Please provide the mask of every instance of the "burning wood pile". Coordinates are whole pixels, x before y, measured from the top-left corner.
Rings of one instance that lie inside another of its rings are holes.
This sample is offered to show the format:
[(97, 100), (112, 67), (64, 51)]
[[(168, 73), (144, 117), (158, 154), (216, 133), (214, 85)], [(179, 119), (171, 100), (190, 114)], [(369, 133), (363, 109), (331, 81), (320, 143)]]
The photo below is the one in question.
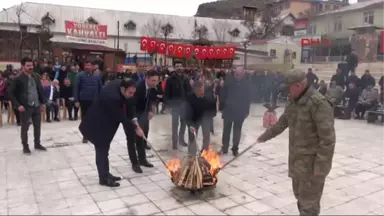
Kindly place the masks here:
[(217, 181), (216, 175), (220, 170), (221, 166), (220, 157), (211, 147), (208, 151), (204, 150), (200, 156), (193, 157), (191, 156), (186, 156), (181, 160), (176, 158), (171, 160), (167, 163), (167, 168), (171, 175), (171, 179), (173, 183), (179, 187), (191, 190), (199, 190), (210, 187), (216, 185)]

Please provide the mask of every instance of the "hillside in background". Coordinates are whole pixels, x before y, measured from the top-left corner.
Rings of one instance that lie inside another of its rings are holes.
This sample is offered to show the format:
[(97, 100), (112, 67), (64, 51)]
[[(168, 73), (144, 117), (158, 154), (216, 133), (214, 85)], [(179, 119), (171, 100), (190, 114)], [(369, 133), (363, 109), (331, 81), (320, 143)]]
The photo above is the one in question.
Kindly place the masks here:
[(202, 17), (207, 17), (227, 19), (241, 19), (243, 15), (243, 6), (250, 6), (260, 8), (260, 9), (264, 7), (264, 2), (266, 1), (260, 0), (220, 0), (222, 1), (217, 1), (206, 3), (200, 4), (197, 10), (197, 12), (195, 16)]

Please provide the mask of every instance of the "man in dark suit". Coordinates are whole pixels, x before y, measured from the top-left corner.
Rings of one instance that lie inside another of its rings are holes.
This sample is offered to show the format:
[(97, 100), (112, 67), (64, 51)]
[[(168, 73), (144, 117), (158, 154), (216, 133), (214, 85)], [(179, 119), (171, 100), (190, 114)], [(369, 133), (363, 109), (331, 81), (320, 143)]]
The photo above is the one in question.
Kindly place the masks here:
[[(183, 74), (183, 67), (182, 63), (175, 63), (175, 70), (171, 76), (167, 79), (164, 97), (165, 97), (165, 102), (167, 107), (171, 108), (172, 122), (172, 145), (173, 149), (177, 149), (178, 143), (183, 146), (188, 146), (184, 139), (185, 129), (186, 129), (186, 125), (184, 121), (181, 117), (181, 106), (185, 100), (187, 94), (190, 92), (191, 88), (188, 80)], [(180, 128), (178, 132), (179, 123), (180, 121)]]
[(232, 151), (234, 156), (238, 156), (238, 147), (240, 142), (242, 126), (245, 119), (249, 114), (251, 101), (250, 86), (249, 80), (245, 76), (244, 68), (238, 67), (235, 72), (233, 76), (227, 76), (224, 83), (223, 96), (223, 115), (222, 115), (224, 122), (223, 127), (222, 144), (223, 142), (222, 153), (226, 154), (228, 152), (230, 135), (233, 126), (233, 144)]
[[(159, 77), (156, 71), (151, 70), (147, 72), (145, 80), (139, 81), (135, 95), (135, 111), (137, 120), (139, 125), (143, 130), (145, 137), (148, 137), (149, 127), (150, 121), (153, 117), (155, 113), (156, 107), (157, 93), (156, 86), (159, 80)], [(137, 165), (133, 165), (133, 169), (135, 172), (142, 173), (140, 166), (149, 167), (153, 167), (153, 165), (147, 161), (146, 156), (145, 149), (150, 149), (145, 140), (141, 136), (136, 136), (136, 145), (138, 156), (139, 161), (139, 165)]]
[(79, 129), (83, 136), (88, 138), (89, 141), (95, 145), (96, 157), (96, 163), (98, 171), (100, 184), (111, 187), (117, 187), (121, 185), (116, 182), (122, 179), (109, 173), (109, 166), (108, 153), (110, 148), (110, 144), (121, 122), (124, 128), (130, 127), (135, 129), (137, 135), (141, 137), (145, 134), (135, 120), (126, 118), (125, 112), (127, 99), (134, 96), (136, 89), (136, 83), (131, 79), (129, 80), (116, 80), (112, 81), (102, 89), (99, 96), (95, 99), (83, 119), (79, 127)]
[(31, 154), (28, 143), (28, 132), (30, 123), (30, 119), (32, 119), (32, 124), (34, 128), (34, 146), (36, 150), (46, 151), (46, 148), (41, 145), (40, 137), (41, 133), (41, 107), (42, 109), (47, 101), (45, 96), (43, 88), (40, 81), (40, 75), (33, 73), (33, 63), (30, 58), (24, 57), (21, 61), (22, 68), (21, 69), (22, 73), (14, 79), (12, 83), (8, 92), (9, 99), (10, 99), (13, 105), (18, 111), (20, 113), (21, 125), (21, 138), (23, 149), (24, 154)]

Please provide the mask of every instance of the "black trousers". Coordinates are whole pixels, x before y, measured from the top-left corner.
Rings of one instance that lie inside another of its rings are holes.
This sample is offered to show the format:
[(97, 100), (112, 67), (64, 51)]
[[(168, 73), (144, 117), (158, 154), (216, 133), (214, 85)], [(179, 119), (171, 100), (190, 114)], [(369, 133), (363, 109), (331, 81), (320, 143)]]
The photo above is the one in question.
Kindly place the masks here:
[(228, 151), (229, 145), (230, 135), (233, 127), (233, 138), (232, 136), (233, 143), (232, 150), (237, 152), (240, 141), (242, 128), (242, 127), (244, 120), (236, 120), (228, 119), (224, 118), (223, 129), (222, 141), (223, 145), (223, 151)]
[[(177, 147), (178, 141), (183, 140), (184, 140), (185, 131), (186, 127), (186, 124), (182, 117), (180, 116), (181, 112), (181, 107), (172, 107), (172, 113), (171, 111), (172, 119), (172, 145), (175, 150)], [(179, 121), (180, 123), (180, 129), (179, 126)]]
[(365, 114), (366, 111), (374, 107), (374, 105), (372, 104), (363, 104), (359, 103), (356, 105), (355, 112), (358, 117), (359, 117), (363, 118)]
[(41, 113), (40, 106), (37, 107), (25, 107), (24, 106), (25, 110), (24, 112), (20, 112), (21, 130), (21, 141), (24, 148), (28, 147), (28, 132), (30, 124), (30, 120), (32, 120), (32, 124), (34, 129), (34, 142), (35, 146), (40, 145), (41, 127)]
[(132, 166), (134, 165), (138, 165), (138, 157), (136, 153), (136, 142), (135, 144), (136, 139), (136, 135), (133, 127), (129, 126), (128, 128), (124, 127), (124, 131), (126, 135), (127, 145), (128, 153)]
[(75, 102), (67, 99), (65, 101), (65, 105), (67, 109), (69, 119), (70, 117), (70, 120), (73, 116), (76, 120), (78, 117), (78, 112), (79, 108), (75, 106)]
[(110, 143), (102, 143), (104, 144), (95, 145), (95, 150), (96, 164), (98, 172), (99, 178), (101, 180), (108, 178), (109, 174), (109, 161), (108, 157), (109, 155)]
[[(143, 162), (144, 161), (146, 160), (146, 155), (145, 148), (147, 144), (147, 143), (142, 137), (136, 136), (136, 147), (138, 155), (139, 161)], [(147, 112), (138, 116), (138, 123), (141, 128), (143, 131), (146, 138), (148, 138), (149, 128), (149, 123), (148, 114)]]
[(16, 123), (19, 125), (21, 125), (20, 112), (19, 113), (18, 109), (14, 109), (14, 113), (16, 118)]
[(52, 103), (48, 103), (46, 106), (46, 119), (49, 120), (51, 119), (52, 112), (54, 114), (54, 118), (58, 118), (59, 106), (54, 100)]
[(86, 114), (87, 110), (88, 110), (92, 103), (92, 101), (90, 100), (80, 100), (79, 103), (80, 103), (81, 115), (82, 120), (83, 118)]
[(201, 122), (198, 123), (192, 126), (196, 129), (196, 136), (198, 133), (198, 131), (201, 126), (203, 138), (203, 142), (201, 148), (203, 149), (197, 149), (197, 147), (196, 138), (192, 132), (188, 129), (188, 136), (189, 140), (188, 147), (188, 154), (192, 156), (195, 156), (197, 152), (198, 151), (203, 150), (207, 150), (209, 149), (210, 139), (210, 133), (212, 128), (212, 124), (213, 118), (211, 117), (204, 117)]

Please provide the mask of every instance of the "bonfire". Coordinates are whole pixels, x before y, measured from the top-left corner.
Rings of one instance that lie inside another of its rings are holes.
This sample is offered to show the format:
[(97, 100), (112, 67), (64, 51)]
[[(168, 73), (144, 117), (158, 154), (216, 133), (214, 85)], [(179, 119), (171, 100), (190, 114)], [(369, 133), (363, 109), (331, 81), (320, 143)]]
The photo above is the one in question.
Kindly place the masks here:
[(200, 156), (187, 156), (180, 160), (179, 158), (172, 159), (166, 164), (167, 168), (170, 173), (172, 182), (177, 186), (181, 188), (187, 189), (192, 191), (204, 189), (212, 187), (217, 184), (217, 173), (221, 170), (221, 165), (220, 156), (213, 149), (213, 147), (210, 147), (209, 150), (204, 150)]

